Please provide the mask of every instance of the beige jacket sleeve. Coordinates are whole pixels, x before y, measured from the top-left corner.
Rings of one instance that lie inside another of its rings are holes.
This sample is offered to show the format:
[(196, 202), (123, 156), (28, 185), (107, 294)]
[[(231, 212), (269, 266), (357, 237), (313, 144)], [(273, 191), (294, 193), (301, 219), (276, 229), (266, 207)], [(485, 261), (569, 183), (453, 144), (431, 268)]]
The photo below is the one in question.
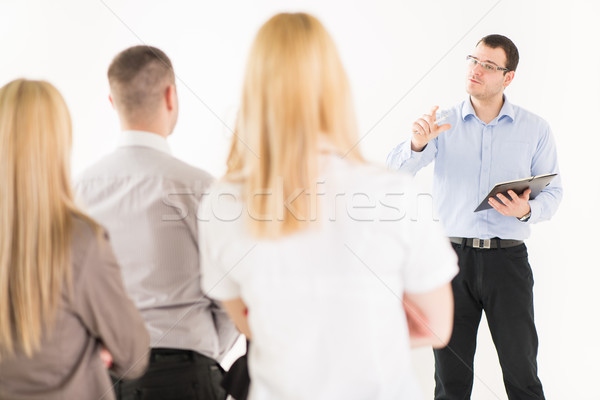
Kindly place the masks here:
[(113, 358), (113, 365), (110, 370), (120, 378), (130, 379), (135, 378), (143, 374), (148, 364), (150, 341), (144, 322), (133, 302), (126, 293), (120, 269), (112, 250), (106, 232), (101, 240), (94, 240), (90, 245), (86, 253), (81, 272), (73, 287), (74, 303), (74, 308), (83, 323), (89, 331), (91, 336), (96, 337), (111, 354)]

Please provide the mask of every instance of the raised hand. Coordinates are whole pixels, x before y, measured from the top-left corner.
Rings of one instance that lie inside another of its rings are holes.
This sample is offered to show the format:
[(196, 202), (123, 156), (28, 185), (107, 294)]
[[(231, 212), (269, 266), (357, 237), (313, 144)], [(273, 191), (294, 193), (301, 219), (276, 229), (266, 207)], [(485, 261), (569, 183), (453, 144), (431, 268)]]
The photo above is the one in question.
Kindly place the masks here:
[(419, 152), (423, 150), (427, 143), (437, 137), (441, 133), (451, 128), (450, 124), (437, 125), (436, 120), (436, 113), (439, 107), (435, 106), (431, 109), (430, 114), (425, 114), (413, 123), (413, 136), (411, 140), (411, 149), (414, 151)]

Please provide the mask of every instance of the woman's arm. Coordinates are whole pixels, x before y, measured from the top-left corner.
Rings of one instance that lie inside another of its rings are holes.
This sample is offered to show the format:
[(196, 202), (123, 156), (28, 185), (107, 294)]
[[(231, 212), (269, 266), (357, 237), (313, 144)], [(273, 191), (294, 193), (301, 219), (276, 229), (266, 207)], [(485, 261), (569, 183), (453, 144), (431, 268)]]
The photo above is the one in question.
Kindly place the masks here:
[(245, 335), (248, 340), (252, 339), (251, 338), (251, 334), (247, 319), (248, 309), (244, 302), (243, 302), (241, 298), (236, 298), (236, 299), (224, 301), (221, 302), (227, 313), (230, 317), (240, 332)]
[(452, 331), (454, 306), (451, 284), (447, 283), (431, 291), (423, 293), (405, 293), (403, 303), (406, 313), (411, 344), (411, 348), (430, 345), (435, 348), (441, 348), (446, 346), (449, 342)]
[(116, 260), (106, 236), (100, 243), (95, 237), (86, 243), (87, 251), (81, 267), (83, 269), (79, 281), (74, 286), (74, 308), (79, 317), (91, 335), (101, 342), (106, 351), (99, 353), (106, 363), (109, 359), (107, 352), (110, 356), (111, 369), (119, 378), (132, 379), (141, 376), (145, 371), (148, 364), (150, 344), (150, 339), (144, 321), (135, 305), (126, 292), (122, 279), (120, 268)]

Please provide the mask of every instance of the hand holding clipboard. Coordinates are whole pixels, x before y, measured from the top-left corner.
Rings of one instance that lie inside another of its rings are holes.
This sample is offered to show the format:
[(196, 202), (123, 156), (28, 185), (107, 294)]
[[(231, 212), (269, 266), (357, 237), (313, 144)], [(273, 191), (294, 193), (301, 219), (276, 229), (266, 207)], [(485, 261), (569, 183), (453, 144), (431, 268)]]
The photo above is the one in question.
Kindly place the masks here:
[(533, 200), (554, 178), (558, 174), (548, 174), (535, 176), (517, 180), (504, 182), (496, 184), (475, 210), (474, 213), (492, 208), (488, 201), (491, 197), (502, 204), (502, 200), (500, 197), (504, 196), (505, 198), (510, 199), (511, 197), (508, 192), (510, 189), (518, 195), (523, 194), (528, 189), (532, 190), (528, 197)]

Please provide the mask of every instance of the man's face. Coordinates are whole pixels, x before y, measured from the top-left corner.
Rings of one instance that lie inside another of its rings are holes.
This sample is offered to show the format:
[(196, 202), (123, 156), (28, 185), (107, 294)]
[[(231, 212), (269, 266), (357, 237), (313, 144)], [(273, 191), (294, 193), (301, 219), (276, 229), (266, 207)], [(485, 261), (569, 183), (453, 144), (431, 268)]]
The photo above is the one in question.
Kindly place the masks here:
[[(466, 86), (466, 92), (473, 97), (480, 100), (488, 100), (497, 96), (501, 96), (504, 88), (508, 86), (514, 77), (514, 71), (505, 72), (500, 70), (488, 71), (478, 64), (467, 63)], [(506, 67), (506, 56), (502, 48), (492, 48), (487, 46), (480, 42), (471, 56), (481, 62), (501, 67)]]

